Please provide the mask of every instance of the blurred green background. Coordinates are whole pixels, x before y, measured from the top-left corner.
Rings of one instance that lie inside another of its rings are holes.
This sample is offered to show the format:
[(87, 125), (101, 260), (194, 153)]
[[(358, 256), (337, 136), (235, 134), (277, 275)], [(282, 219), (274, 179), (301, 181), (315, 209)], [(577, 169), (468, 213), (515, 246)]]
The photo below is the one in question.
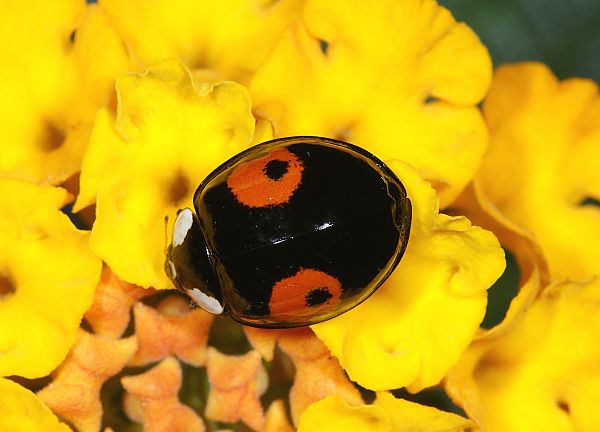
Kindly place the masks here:
[[(439, 3), (451, 10), (457, 20), (467, 23), (479, 36), (490, 52), (495, 66), (507, 63), (526, 61), (539, 61), (548, 65), (559, 78), (580, 77), (591, 78), (600, 84), (600, 0), (439, 0)], [(511, 300), (517, 293), (520, 273), (517, 263), (510, 251), (506, 250), (507, 260), (507, 267), (505, 272), (489, 291), (489, 300), (483, 327), (490, 328), (502, 321)], [(600, 205), (592, 200), (586, 204)]]
[(600, 83), (600, 0), (440, 0), (439, 3), (450, 9), (457, 19), (466, 23), (473, 28), (490, 51), (495, 66), (505, 63), (532, 60), (544, 62), (561, 78), (576, 76), (590, 78)]
[[(505, 63), (528, 61), (539, 61), (548, 65), (559, 78), (580, 77), (591, 78), (600, 84), (600, 0), (438, 0), (440, 4), (451, 10), (456, 19), (469, 25), (478, 35), (489, 50), (495, 67)], [(518, 291), (520, 272), (517, 262), (509, 250), (505, 250), (507, 266), (503, 276), (488, 290), (488, 305), (482, 327), (490, 328), (502, 321), (512, 299)], [(442, 389), (433, 387), (413, 396), (402, 389), (393, 392), (396, 396), (461, 414), (461, 410), (452, 403)]]

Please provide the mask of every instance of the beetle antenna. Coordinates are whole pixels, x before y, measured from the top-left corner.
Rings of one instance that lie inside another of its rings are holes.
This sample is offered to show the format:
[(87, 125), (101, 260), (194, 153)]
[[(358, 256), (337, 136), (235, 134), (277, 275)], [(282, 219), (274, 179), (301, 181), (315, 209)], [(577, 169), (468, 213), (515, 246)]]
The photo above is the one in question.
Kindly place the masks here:
[(168, 254), (168, 226), (169, 216), (167, 215), (165, 215), (164, 220), (164, 253), (166, 257)]

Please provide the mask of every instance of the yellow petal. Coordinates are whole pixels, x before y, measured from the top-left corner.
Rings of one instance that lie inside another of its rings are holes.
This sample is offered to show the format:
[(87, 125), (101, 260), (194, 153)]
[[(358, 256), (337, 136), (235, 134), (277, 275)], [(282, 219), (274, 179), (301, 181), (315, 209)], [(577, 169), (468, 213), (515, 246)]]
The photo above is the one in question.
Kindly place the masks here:
[(149, 64), (171, 57), (179, 58), (192, 68), (205, 68), (217, 70), (222, 73), (222, 77), (243, 82), (255, 71), (269, 53), (277, 39), (285, 27), (297, 14), (303, 0), (281, 0), (276, 2), (261, 0), (227, 0), (198, 2), (191, 0), (165, 0), (149, 2), (141, 0), (104, 0), (100, 3), (110, 16), (111, 20), (135, 51), (142, 62)]
[(311, 327), (340, 361), (352, 380), (367, 388), (378, 390), (392, 389), (408, 386), (410, 391), (416, 391), (438, 383), (468, 345), (476, 332), (485, 312), (487, 296), (486, 291), (501, 274), (505, 265), (503, 251), (492, 233), (471, 225), (468, 219), (438, 214), (437, 200), (434, 191), (408, 165), (393, 161), (389, 163), (405, 186), (413, 207), (413, 216), (410, 237), (406, 253), (396, 270), (371, 298), (350, 311), (336, 318)]
[(374, 405), (384, 408), (390, 415), (394, 431), (403, 432), (460, 432), (474, 425), (471, 421), (458, 415), (442, 411), (437, 409), (394, 397), (389, 393), (378, 393)]
[(66, 202), (67, 194), (63, 189), (39, 186), (17, 180), (0, 178), (0, 194), (3, 198), (3, 205), (0, 214), (0, 278), (6, 288), (0, 296), (0, 376), (13, 374), (31, 378), (45, 376), (61, 362), (74, 342), (77, 330), (84, 313), (91, 305), (94, 289), (100, 277), (101, 261), (90, 252), (88, 244), (89, 234), (77, 230), (65, 215), (58, 210)]
[(334, 137), (355, 143), (369, 150), (382, 159), (399, 159), (410, 163), (439, 190), (443, 207), (451, 202), (474, 175), (486, 145), (487, 133), (476, 104), (483, 98), (491, 79), (491, 62), (486, 49), (468, 27), (455, 21), (448, 11), (429, 0), (367, 2), (356, 0), (317, 1), (308, 0), (303, 15), (284, 35), (267, 61), (251, 81), (251, 92), (257, 114), (273, 121), (277, 135), (317, 135)]
[(88, 139), (90, 125), (98, 106), (108, 101), (113, 88), (114, 76), (127, 66), (127, 57), (124, 47), (96, 5), (87, 6), (83, 0), (59, 0), (47, 1), (35, 0), (31, 2), (13, 2), (4, 6), (0, 19), (0, 39), (7, 41), (0, 48), (3, 65), (0, 69), (0, 80), (8, 85), (4, 86), (0, 107), (3, 124), (0, 130), (0, 173), (5, 176), (41, 183), (59, 183), (79, 170)]
[(597, 414), (597, 402), (600, 397), (600, 346), (597, 342), (600, 338), (600, 278), (586, 283), (567, 282), (557, 283), (547, 288), (519, 322), (508, 332), (501, 336), (493, 335), (474, 342), (454, 369), (448, 375), (446, 386), (453, 399), (463, 407), (470, 417), (479, 422), (486, 431), (494, 432), (547, 431), (600, 430), (600, 418)]
[(91, 247), (122, 280), (146, 287), (166, 288), (172, 285), (163, 272), (165, 239), (164, 217), (168, 215), (173, 221), (177, 209), (187, 206), (191, 208), (193, 194), (200, 181), (223, 161), (244, 149), (250, 144), (254, 129), (254, 120), (250, 112), (250, 101), (245, 88), (232, 82), (194, 86), (188, 71), (179, 61), (171, 60), (157, 64), (140, 75), (125, 75), (117, 80), (118, 104), (116, 117), (109, 109), (102, 109), (97, 117), (81, 173), (81, 191), (76, 204), (76, 210), (97, 201), (96, 220), (92, 230)]
[(461, 213), (478, 225), (493, 232), (497, 236), (503, 247), (508, 249), (515, 257), (520, 273), (518, 292), (511, 301), (503, 320), (492, 328), (488, 330), (483, 329), (478, 333), (477, 338), (488, 337), (493, 333), (501, 333), (505, 331), (515, 323), (527, 309), (538, 295), (542, 287), (547, 286), (550, 280), (547, 263), (538, 245), (532, 237), (530, 232), (517, 225), (503, 215), (484, 194), (479, 181), (475, 180), (465, 189), (454, 205), (458, 207)]
[(392, 430), (390, 415), (383, 408), (372, 405), (350, 406), (341, 398), (337, 396), (329, 396), (314, 403), (307, 408), (302, 415), (299, 423), (298, 432), (310, 432), (320, 430), (326, 430), (329, 432), (345, 432), (350, 430), (357, 432), (391, 432)]
[(68, 52), (71, 48), (69, 35), (84, 12), (85, 4), (82, 0), (57, 0), (55, 1), (11, 2), (4, 5), (0, 20), (0, 37), (4, 42), (0, 48), (0, 57), (4, 60), (0, 72), (0, 81), (8, 84), (3, 86), (3, 94), (0, 100), (0, 114), (3, 120), (0, 139), (3, 144), (0, 157), (0, 171), (3, 175), (40, 182), (52, 180), (58, 173), (46, 172), (45, 157), (63, 146), (65, 138), (65, 124), (58, 114), (62, 102), (71, 90), (73, 83), (66, 81), (66, 87), (61, 86), (65, 70), (70, 71)]
[(381, 431), (390, 432), (457, 432), (462, 431), (472, 426), (472, 422), (460, 416), (404, 400), (394, 398), (390, 393), (378, 393), (376, 399), (372, 405), (365, 405), (353, 406), (346, 403), (342, 398), (335, 396), (329, 396), (319, 401), (314, 403), (305, 410), (300, 419), (298, 432), (321, 430), (344, 432), (348, 430), (356, 431), (375, 432)]
[(78, 85), (72, 95), (72, 99), (65, 108), (65, 116), (74, 124), (83, 118), (87, 122), (91, 123), (96, 115), (98, 107), (104, 106), (111, 103), (114, 97), (114, 86), (116, 78), (132, 66), (123, 42), (111, 25), (104, 11), (97, 4), (89, 4), (86, 9), (86, 14), (77, 30), (71, 56), (74, 64), (74, 74), (73, 79)]
[(497, 70), (489, 96), (484, 103), (484, 114), (491, 131), (490, 147), (485, 157), (478, 176), (483, 191), (500, 211), (516, 224), (529, 231), (540, 245), (549, 263), (551, 275), (557, 279), (566, 277), (583, 278), (600, 273), (600, 249), (592, 239), (600, 238), (600, 211), (597, 206), (581, 206), (586, 198), (600, 199), (600, 99), (597, 86), (589, 80), (571, 79), (559, 82), (549, 69), (541, 64), (529, 63), (503, 66)]
[(70, 432), (71, 430), (67, 425), (60, 423), (58, 419), (43, 402), (39, 399), (30, 391), (12, 381), (0, 378), (0, 421), (0, 430), (14, 432)]

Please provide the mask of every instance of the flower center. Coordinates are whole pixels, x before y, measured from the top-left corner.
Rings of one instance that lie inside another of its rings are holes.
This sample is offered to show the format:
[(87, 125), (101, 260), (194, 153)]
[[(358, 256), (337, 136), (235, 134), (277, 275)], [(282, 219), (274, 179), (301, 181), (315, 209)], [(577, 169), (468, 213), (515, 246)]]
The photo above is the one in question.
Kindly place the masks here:
[(16, 291), (16, 286), (14, 281), (10, 275), (0, 271), (0, 301), (6, 297), (10, 295)]
[(190, 184), (188, 178), (181, 171), (177, 171), (175, 175), (172, 179), (168, 187), (168, 199), (170, 203), (176, 206), (180, 204), (188, 195), (190, 190)]
[(570, 407), (568, 403), (562, 400), (558, 400), (557, 403), (558, 408), (565, 412), (566, 414), (570, 414)]
[(39, 139), (38, 144), (40, 149), (45, 152), (51, 152), (57, 149), (63, 145), (65, 140), (65, 134), (57, 127), (49, 121), (45, 121), (42, 126), (39, 135)]

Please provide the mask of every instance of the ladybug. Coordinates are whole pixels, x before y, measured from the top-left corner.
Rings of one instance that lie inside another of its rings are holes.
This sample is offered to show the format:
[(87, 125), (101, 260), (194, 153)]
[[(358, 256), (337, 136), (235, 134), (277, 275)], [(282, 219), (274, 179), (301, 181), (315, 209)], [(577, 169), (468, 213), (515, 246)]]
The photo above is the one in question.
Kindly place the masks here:
[(177, 288), (210, 313), (229, 316), (244, 325), (268, 328), (285, 328), (312, 325), (338, 316), (364, 301), (385, 281), (398, 264), (407, 246), (411, 222), (411, 203), (400, 180), (384, 163), (360, 147), (328, 138), (300, 136), (277, 139), (254, 146), (233, 157), (214, 170), (197, 188), (193, 201), (195, 213), (189, 207), (179, 211), (174, 224), (171, 243), (166, 252), (165, 271)]

